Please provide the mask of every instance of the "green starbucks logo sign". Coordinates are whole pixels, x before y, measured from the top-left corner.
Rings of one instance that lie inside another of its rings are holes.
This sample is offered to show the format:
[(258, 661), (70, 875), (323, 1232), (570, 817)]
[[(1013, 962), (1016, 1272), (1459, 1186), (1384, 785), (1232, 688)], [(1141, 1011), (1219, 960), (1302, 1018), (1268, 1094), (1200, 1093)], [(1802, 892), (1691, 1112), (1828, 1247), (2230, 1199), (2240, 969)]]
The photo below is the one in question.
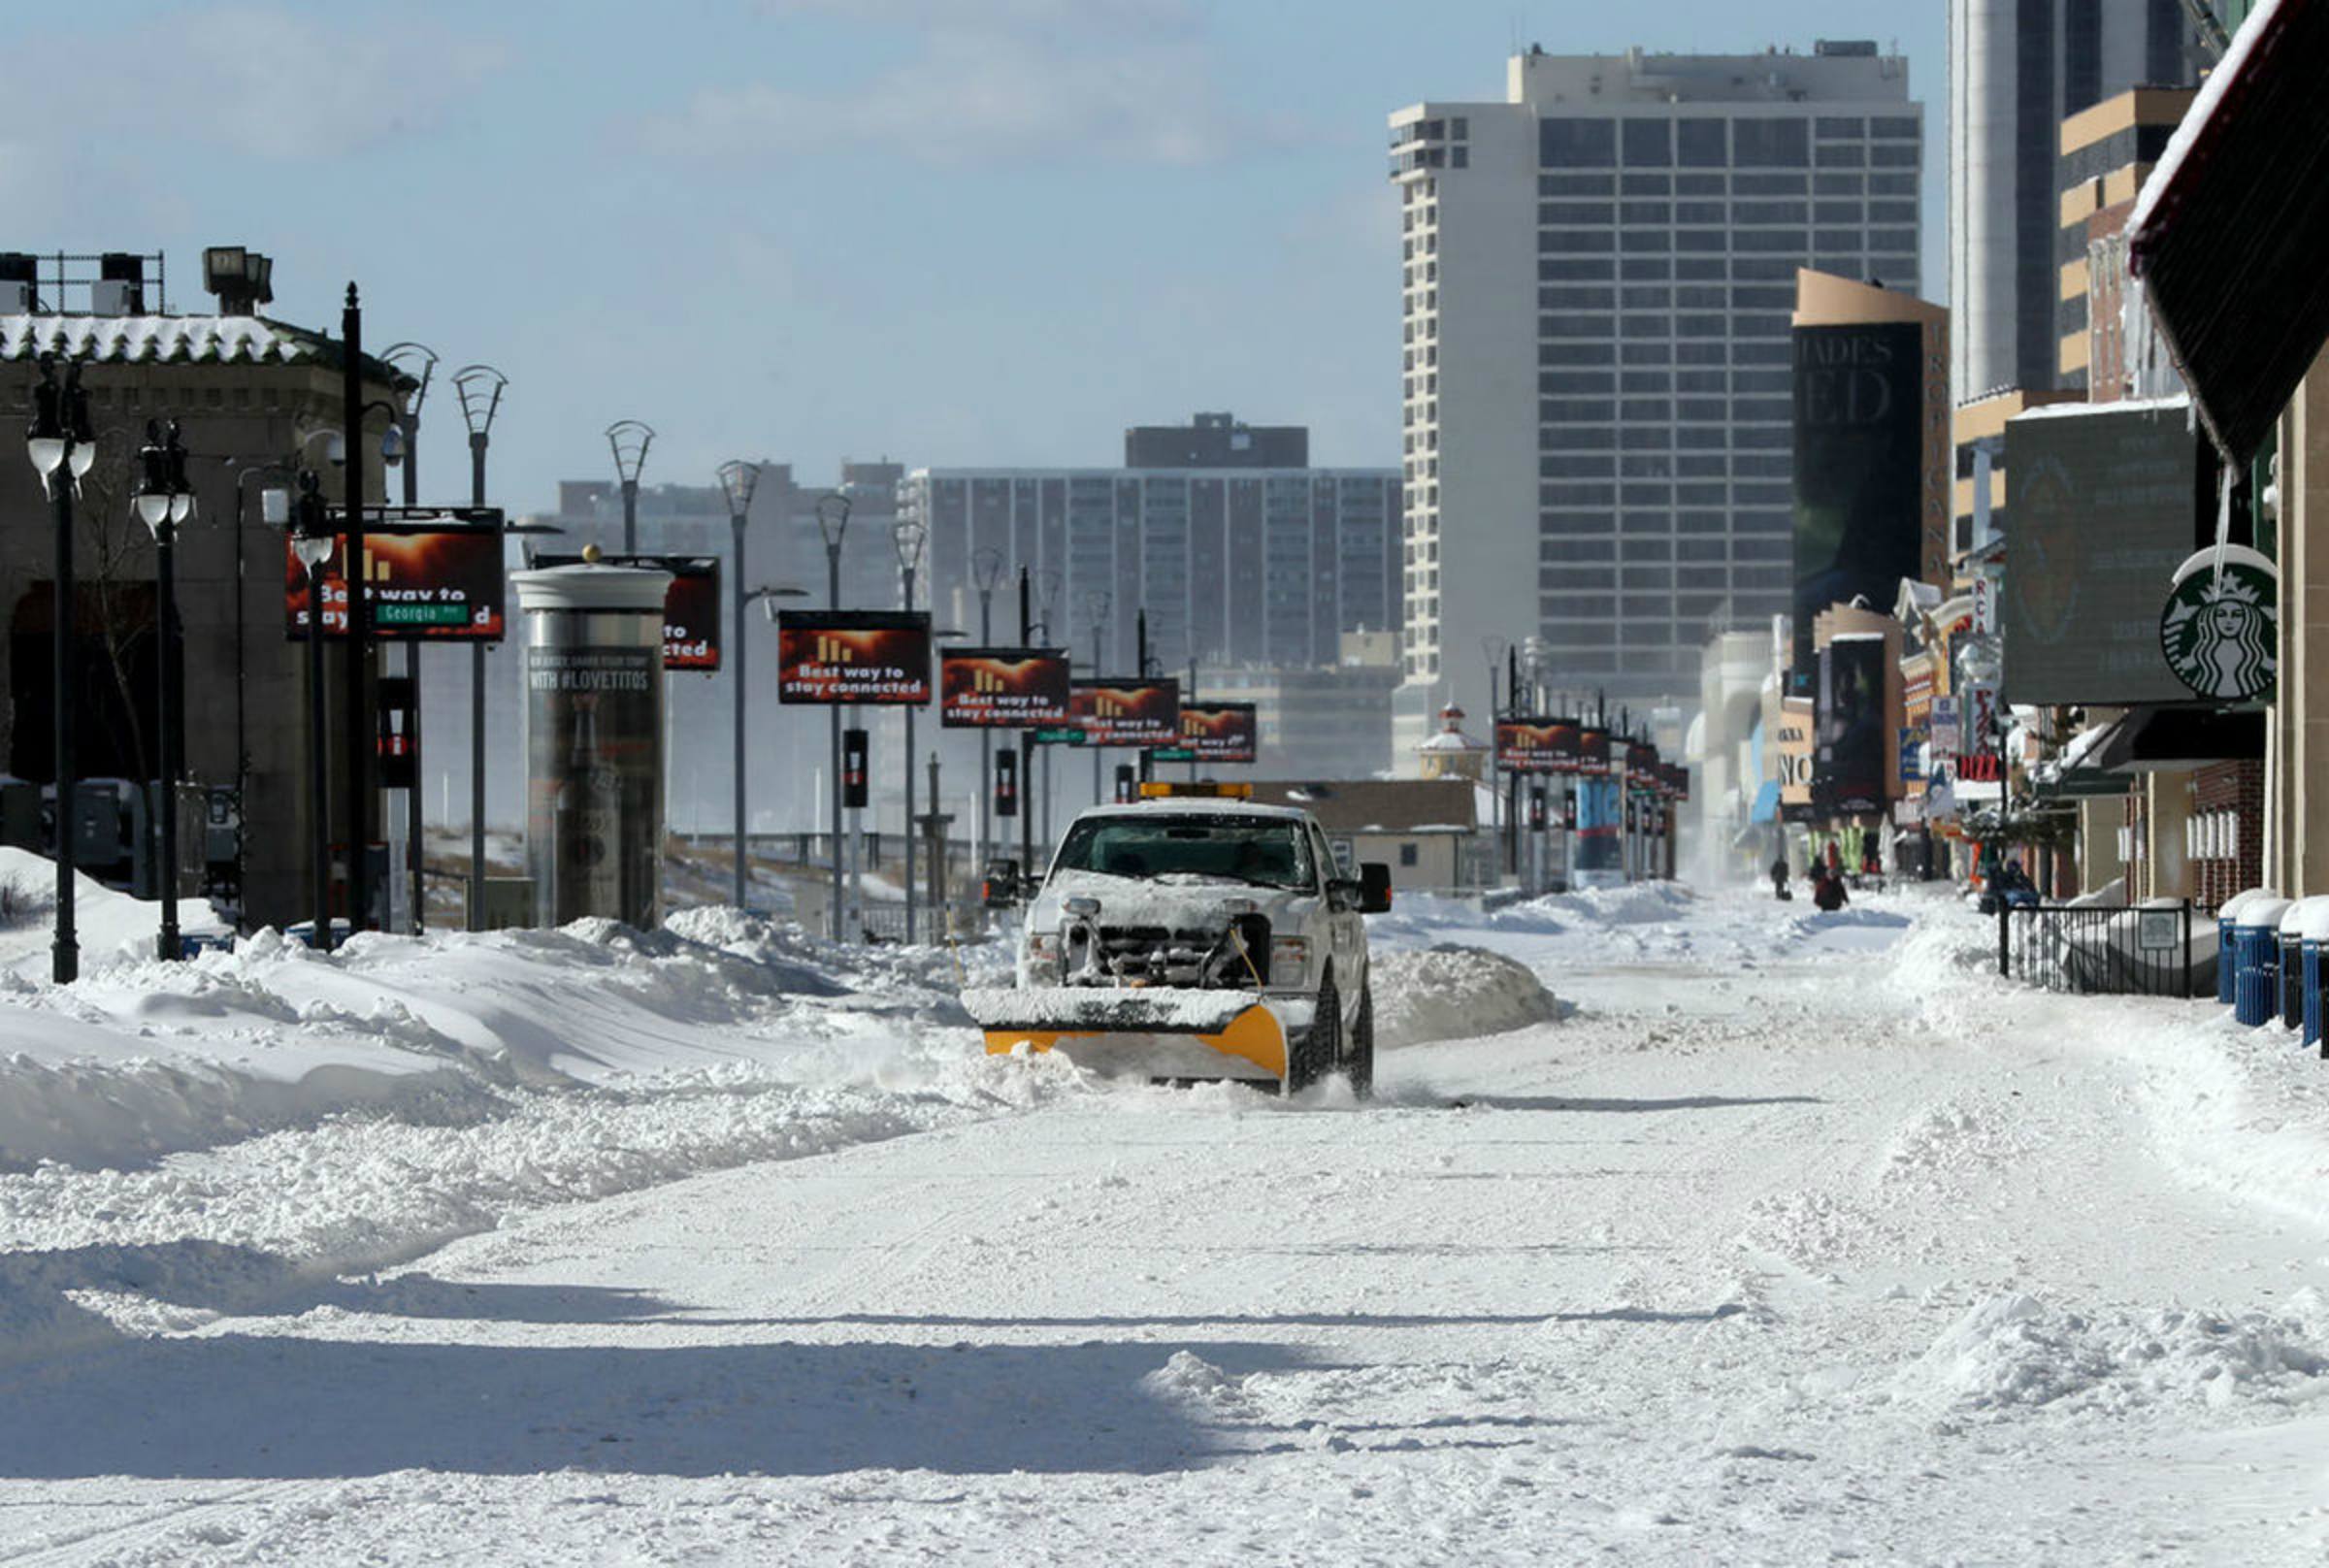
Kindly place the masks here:
[(2161, 649), (2173, 672), (2200, 697), (2226, 702), (2247, 702), (2270, 697), (2277, 680), (2278, 586), (2276, 566), (2259, 552), (2240, 545), (2197, 551), (2177, 570), (2161, 623)]

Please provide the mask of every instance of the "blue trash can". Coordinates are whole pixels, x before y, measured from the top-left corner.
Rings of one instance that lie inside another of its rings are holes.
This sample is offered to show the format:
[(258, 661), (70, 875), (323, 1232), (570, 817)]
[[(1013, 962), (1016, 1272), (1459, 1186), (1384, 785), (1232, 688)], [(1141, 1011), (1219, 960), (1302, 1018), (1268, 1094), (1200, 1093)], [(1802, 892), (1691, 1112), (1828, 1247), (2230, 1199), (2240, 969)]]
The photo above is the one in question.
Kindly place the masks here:
[(2291, 901), (2275, 897), (2259, 897), (2243, 905), (2233, 931), (2234, 1006), (2236, 1020), (2244, 1026), (2259, 1027), (2273, 1020), (2280, 1008), (2279, 980), (2279, 926)]
[(2303, 1041), (2308, 1044), (2318, 1044), (2323, 1038), (2325, 1007), (2323, 994), (2324, 972), (2322, 956), (2324, 944), (2329, 944), (2329, 897), (2304, 900), (2307, 907), (2299, 928), (2303, 1012)]
[(2215, 964), (2217, 997), (2219, 1004), (2230, 1006), (2234, 1000), (2234, 980), (2233, 934), (2238, 912), (2247, 901), (2260, 897), (2274, 896), (2271, 889), (2251, 888), (2235, 894), (2217, 909), (2218, 945)]
[(2283, 1027), (2293, 1030), (2302, 1029), (2303, 1011), (2301, 924), (2313, 899), (2301, 898), (2294, 902), (2283, 915), (2278, 932), (2276, 957), (2280, 1020)]

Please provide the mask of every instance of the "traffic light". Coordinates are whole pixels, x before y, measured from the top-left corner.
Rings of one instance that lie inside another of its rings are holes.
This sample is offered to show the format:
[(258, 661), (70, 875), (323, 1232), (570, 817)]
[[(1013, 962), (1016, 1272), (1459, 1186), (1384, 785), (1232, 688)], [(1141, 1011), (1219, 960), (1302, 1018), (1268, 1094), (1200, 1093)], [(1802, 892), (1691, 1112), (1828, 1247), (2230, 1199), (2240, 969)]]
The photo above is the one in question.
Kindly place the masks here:
[(1115, 767), (1114, 777), (1115, 800), (1117, 803), (1131, 803), (1137, 798), (1136, 768), (1132, 764), (1120, 764)]
[(1018, 771), (1019, 756), (1016, 749), (1007, 747), (994, 754), (993, 813), (1000, 818), (1014, 818), (1018, 813), (1019, 786)]
[(1564, 790), (1562, 808), (1562, 827), (1564, 831), (1575, 833), (1577, 826), (1577, 817), (1578, 803), (1575, 789), (1572, 784)]
[(1541, 785), (1533, 785), (1529, 787), (1528, 807), (1528, 826), (1531, 831), (1542, 832), (1548, 828), (1548, 800), (1546, 788)]
[(869, 803), (869, 734), (864, 729), (846, 729), (842, 736), (842, 765), (843, 807), (852, 809), (865, 808)]

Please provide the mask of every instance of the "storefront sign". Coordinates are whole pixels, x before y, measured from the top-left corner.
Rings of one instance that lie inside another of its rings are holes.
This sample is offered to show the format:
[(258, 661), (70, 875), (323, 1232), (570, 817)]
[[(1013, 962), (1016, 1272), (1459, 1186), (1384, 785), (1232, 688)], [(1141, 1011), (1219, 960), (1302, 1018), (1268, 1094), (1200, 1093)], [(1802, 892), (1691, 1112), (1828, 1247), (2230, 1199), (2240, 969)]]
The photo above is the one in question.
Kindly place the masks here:
[(2186, 559), (2175, 573), (2160, 626), (2161, 648), (2176, 677), (2200, 697), (2221, 702), (2249, 702), (2269, 699), (2277, 682), (2278, 572), (2270, 560), (2251, 548), (2230, 546), (2206, 548)]

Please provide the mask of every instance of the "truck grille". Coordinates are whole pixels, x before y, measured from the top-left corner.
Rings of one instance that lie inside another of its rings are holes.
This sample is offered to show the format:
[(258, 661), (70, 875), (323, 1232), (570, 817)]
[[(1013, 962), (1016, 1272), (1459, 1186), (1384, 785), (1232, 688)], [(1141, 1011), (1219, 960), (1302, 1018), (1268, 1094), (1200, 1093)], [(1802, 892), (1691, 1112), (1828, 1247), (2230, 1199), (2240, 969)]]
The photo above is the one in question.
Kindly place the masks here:
[(1161, 985), (1202, 988), (1254, 989), (1257, 974), (1267, 983), (1270, 923), (1259, 915), (1242, 915), (1232, 923), (1246, 947), (1246, 956), (1240, 957), (1227, 931), (1147, 925), (1097, 925), (1070, 923), (1063, 931), (1064, 969), (1068, 984), (1112, 985)]

